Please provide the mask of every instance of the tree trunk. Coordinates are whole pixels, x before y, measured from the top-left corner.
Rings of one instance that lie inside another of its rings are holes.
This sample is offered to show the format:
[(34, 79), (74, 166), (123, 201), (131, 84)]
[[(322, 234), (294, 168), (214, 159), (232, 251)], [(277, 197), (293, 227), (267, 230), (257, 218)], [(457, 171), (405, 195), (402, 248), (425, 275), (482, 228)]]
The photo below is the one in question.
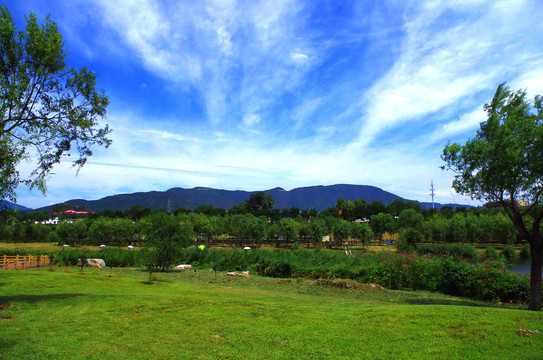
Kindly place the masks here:
[(537, 239), (531, 239), (530, 243), (531, 261), (531, 274), (530, 293), (529, 310), (541, 310), (542, 306), (542, 291), (541, 282), (542, 276), (543, 256), (543, 252), (542, 239), (541, 238)]

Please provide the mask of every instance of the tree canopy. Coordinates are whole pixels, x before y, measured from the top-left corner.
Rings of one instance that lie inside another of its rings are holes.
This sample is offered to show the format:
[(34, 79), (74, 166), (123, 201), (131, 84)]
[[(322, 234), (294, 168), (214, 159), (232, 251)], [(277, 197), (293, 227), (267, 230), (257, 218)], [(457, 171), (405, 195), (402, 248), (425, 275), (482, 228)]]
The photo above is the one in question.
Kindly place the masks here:
[[(55, 164), (59, 163), (64, 156), (77, 155), (74, 166), (79, 168), (85, 164), (92, 151), (93, 146), (108, 146), (112, 142), (106, 137), (110, 131), (107, 125), (99, 124), (104, 119), (109, 101), (103, 90), (96, 90), (96, 74), (86, 68), (76, 69), (69, 67), (65, 61), (67, 55), (62, 36), (48, 15), (41, 25), (34, 14), (27, 15), (25, 30), (17, 30), (10, 12), (6, 6), (0, 6), (0, 114), (2, 118), (0, 129), (0, 199), (16, 200), (16, 187), (22, 183), (45, 192), (47, 178)], [(24, 159), (29, 159), (36, 163), (30, 175), (22, 175), (16, 167)]]
[[(540, 227), (543, 216), (543, 209), (537, 205), (541, 204), (543, 188), (543, 100), (539, 94), (532, 100), (528, 99), (524, 90), (512, 91), (504, 83), (499, 85), (491, 103), (484, 106), (488, 119), (481, 123), (475, 138), (467, 141), (465, 145), (455, 143), (449, 144), (444, 148), (442, 158), (446, 164), (443, 168), (451, 170), (456, 174), (452, 187), (459, 193), (468, 195), (475, 199), (490, 201), (499, 203), (511, 220), (522, 237), (529, 242), (532, 256), (531, 269), (531, 286), (530, 309), (541, 309), (541, 270), (543, 262), (543, 244)], [(527, 215), (535, 212), (534, 220), (530, 227), (526, 220)]]
[(271, 195), (272, 194), (267, 194), (263, 192), (258, 192), (250, 195), (249, 199), (246, 200), (246, 206), (248, 210), (253, 214), (260, 210), (268, 210), (272, 209), (274, 204), (274, 200)]

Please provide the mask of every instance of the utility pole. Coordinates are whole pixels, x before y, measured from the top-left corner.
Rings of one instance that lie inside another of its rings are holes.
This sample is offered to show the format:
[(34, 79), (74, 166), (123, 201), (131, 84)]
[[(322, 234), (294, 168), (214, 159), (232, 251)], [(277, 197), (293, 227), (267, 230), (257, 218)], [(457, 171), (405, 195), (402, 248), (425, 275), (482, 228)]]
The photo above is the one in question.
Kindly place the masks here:
[(170, 213), (171, 213), (171, 198), (168, 198), (167, 205), (167, 212)]
[(434, 189), (434, 184), (432, 179), (430, 189), (430, 193), (432, 200), (432, 209), (434, 209), (434, 198), (435, 194)]

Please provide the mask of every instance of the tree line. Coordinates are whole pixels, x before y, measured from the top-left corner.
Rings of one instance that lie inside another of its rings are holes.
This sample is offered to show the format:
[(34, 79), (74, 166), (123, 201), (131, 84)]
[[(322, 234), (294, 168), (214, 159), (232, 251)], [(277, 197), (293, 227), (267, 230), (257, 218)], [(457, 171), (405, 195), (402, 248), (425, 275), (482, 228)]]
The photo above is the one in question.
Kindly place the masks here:
[(419, 242), (484, 244), (493, 243), (513, 244), (522, 242), (511, 223), (502, 211), (491, 206), (472, 209), (443, 207), (439, 210), (423, 210), (418, 203), (397, 199), (386, 205), (379, 202), (367, 203), (363, 198), (351, 201), (340, 198), (334, 206), (319, 213), (315, 210), (283, 209), (273, 209), (273, 200), (269, 194), (258, 193), (253, 195), (245, 202), (234, 205), (229, 211), (209, 205), (202, 204), (193, 210), (179, 208), (170, 214), (163, 210), (155, 212), (137, 205), (124, 212), (107, 212), (82, 215), (56, 214), (60, 218), (58, 224), (43, 224), (42, 221), (51, 217), (52, 213), (17, 213), (15, 217), (5, 217), (0, 233), (2, 241), (13, 242), (57, 242), (61, 244), (110, 244), (125, 245), (138, 243), (145, 239), (146, 233), (151, 233), (149, 223), (159, 230), (169, 224), (174, 224), (170, 231), (170, 238), (174, 238), (185, 247), (196, 243), (208, 245), (224, 244), (241, 246), (247, 244), (259, 245), (267, 243), (279, 246), (289, 244), (313, 246), (342, 246), (347, 240), (354, 244), (366, 245), (373, 241), (381, 245), (385, 243), (385, 235), (389, 234), (388, 241), (398, 241), (408, 247), (415, 247)]

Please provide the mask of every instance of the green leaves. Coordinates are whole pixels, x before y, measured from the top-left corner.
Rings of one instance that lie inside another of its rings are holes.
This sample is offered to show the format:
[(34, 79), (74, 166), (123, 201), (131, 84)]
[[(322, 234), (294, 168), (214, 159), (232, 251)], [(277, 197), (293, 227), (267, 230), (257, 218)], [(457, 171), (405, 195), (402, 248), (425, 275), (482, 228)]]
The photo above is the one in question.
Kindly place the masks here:
[[(64, 61), (68, 53), (63, 49), (64, 43), (55, 23), (47, 16), (41, 25), (33, 13), (26, 17), (26, 25), (24, 30), (17, 31), (10, 13), (6, 6), (1, 6), (0, 11), (0, 111), (2, 117), (0, 128), (0, 198), (6, 198), (12, 201), (16, 200), (15, 190), (20, 183), (45, 191), (47, 178), (54, 165), (60, 162), (63, 157), (69, 155), (77, 155), (73, 165), (79, 168), (85, 164), (94, 146), (109, 146), (112, 141), (106, 137), (110, 132), (109, 126), (100, 124), (105, 117), (109, 101), (104, 92), (96, 89), (96, 74), (86, 68), (78, 69), (69, 68)], [(22, 178), (16, 169), (21, 160), (27, 158), (35, 158), (36, 166), (29, 177)]]

